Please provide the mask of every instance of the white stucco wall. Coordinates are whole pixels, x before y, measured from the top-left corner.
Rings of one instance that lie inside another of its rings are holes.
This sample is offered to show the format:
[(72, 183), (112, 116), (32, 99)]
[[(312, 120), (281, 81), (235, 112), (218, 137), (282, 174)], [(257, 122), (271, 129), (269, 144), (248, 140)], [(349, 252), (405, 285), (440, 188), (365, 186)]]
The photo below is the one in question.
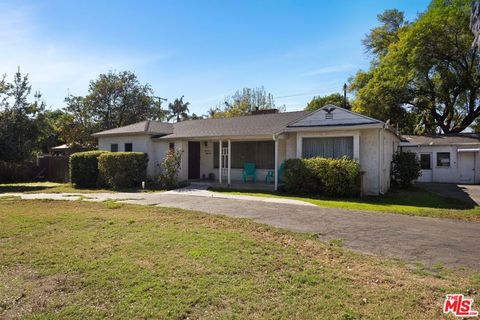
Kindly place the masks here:
[[(327, 137), (352, 136), (354, 140), (354, 158), (359, 161), (361, 168), (364, 172), (362, 186), (363, 193), (375, 195), (388, 191), (390, 184), (390, 169), (392, 156), (398, 145), (399, 138), (388, 130), (375, 128), (369, 129), (290, 132), (282, 135), (278, 141), (278, 166), (286, 159), (301, 157), (302, 151), (302, 138), (307, 137)], [(182, 150), (182, 157), (179, 180), (188, 180), (188, 140), (168, 141), (153, 140), (147, 135), (129, 135), (123, 136), (103, 137), (99, 138), (99, 149), (110, 151), (110, 145), (114, 143), (118, 144), (118, 151), (124, 151), (124, 143), (132, 143), (133, 151), (147, 153), (149, 157), (147, 172), (148, 176), (152, 179), (157, 177), (161, 169), (161, 163), (169, 147), (170, 142), (175, 142), (175, 150)], [(213, 173), (217, 182), (219, 177), (219, 170), (213, 166), (214, 149), (214, 140), (202, 140), (200, 144), (200, 178), (204, 175), (208, 178), (209, 174)], [(235, 169), (231, 168), (231, 181), (238, 181), (242, 180), (242, 169)], [(257, 181), (263, 181), (267, 173), (270, 169), (257, 169)], [(452, 175), (447, 174), (445, 169), (437, 174), (445, 181)], [(456, 152), (452, 152), (452, 166), (456, 165)], [(222, 177), (223, 183), (227, 182), (226, 177)]]
[(390, 187), (390, 178), (391, 162), (393, 154), (398, 146), (399, 140), (395, 134), (388, 130), (377, 128), (369, 129), (343, 130), (319, 131), (309, 131), (297, 132), (296, 137), (296, 157), (300, 158), (302, 155), (302, 139), (305, 137), (342, 137), (349, 136), (353, 137), (354, 143), (354, 148), (353, 153), (354, 159), (358, 160), (361, 168), (364, 173), (362, 177), (362, 193), (368, 195), (377, 195), (388, 191)]
[(155, 174), (155, 153), (153, 143), (149, 135), (127, 135), (123, 136), (98, 137), (98, 146), (99, 150), (111, 151), (111, 144), (118, 144), (118, 152), (125, 152), (124, 145), (126, 143), (132, 143), (132, 152), (143, 152), (148, 154), (149, 160), (147, 168), (147, 175), (150, 179), (154, 178)]
[[(420, 153), (430, 153), (432, 161), (431, 178), (431, 182), (450, 183), (466, 183), (461, 176), (461, 169), (462, 164), (460, 160), (461, 155), (457, 152), (458, 148), (479, 148), (480, 145), (475, 145), (471, 146), (426, 146), (402, 147), (402, 150), (416, 153), (419, 158)], [(450, 152), (450, 167), (437, 166), (437, 152)], [(480, 157), (478, 152), (475, 152), (475, 179), (469, 183), (476, 183), (480, 182), (480, 171), (476, 168), (480, 168)], [(419, 181), (429, 181), (424, 178), (420, 177)]]

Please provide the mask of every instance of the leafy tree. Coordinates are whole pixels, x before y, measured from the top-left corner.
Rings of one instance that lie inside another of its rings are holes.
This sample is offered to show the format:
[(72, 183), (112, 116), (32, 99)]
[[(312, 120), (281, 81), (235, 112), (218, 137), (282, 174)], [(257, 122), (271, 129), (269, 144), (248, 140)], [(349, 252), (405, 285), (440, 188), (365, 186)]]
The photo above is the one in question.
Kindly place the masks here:
[(29, 84), (28, 75), (22, 75), (20, 69), (15, 73), (12, 84), (6, 81), (6, 75), (3, 76), (0, 82), (0, 160), (13, 160), (17, 161), (29, 159), (33, 154), (36, 148), (36, 142), (38, 134), (37, 117), (45, 109), (45, 104), (41, 99), (40, 93), (35, 92), (33, 101), (28, 101), (31, 94), (31, 85)]
[[(338, 93), (333, 93), (333, 94), (322, 96), (314, 97), (307, 105), (305, 109), (306, 110), (311, 111), (319, 109), (329, 104), (335, 105), (341, 107), (344, 103), (344, 99), (342, 95)], [(347, 101), (347, 105), (348, 107), (348, 103)]]
[(39, 114), (37, 118), (37, 123), (38, 133), (37, 138), (36, 145), (35, 149), (40, 153), (47, 153), (51, 147), (57, 146), (65, 142), (64, 141), (61, 135), (59, 125), (64, 113), (62, 110), (47, 110), (44, 112)]
[[(239, 90), (232, 96), (226, 97), (224, 101), (218, 107), (212, 108), (207, 112), (210, 117), (218, 118), (241, 116), (251, 114), (252, 110), (272, 109), (276, 108), (272, 94), (265, 91), (264, 87), (259, 88), (246, 88)], [(278, 109), (285, 110), (284, 106)]]
[(85, 146), (93, 145), (95, 141), (91, 135), (95, 132), (103, 129), (100, 124), (96, 123), (93, 112), (89, 107), (88, 103), (85, 102), (85, 98), (80, 96), (69, 96), (65, 98), (66, 106), (64, 109), (64, 113), (58, 120), (57, 124), (60, 135), (65, 143), (70, 144), (77, 144)]
[(167, 100), (153, 95), (153, 90), (149, 84), (141, 84), (134, 73), (127, 71), (117, 73), (113, 72), (102, 74), (94, 81), (90, 82), (89, 90), (87, 96), (69, 96), (65, 98), (66, 105), (64, 109), (65, 113), (59, 120), (58, 126), (62, 139), (68, 143), (76, 143), (87, 146), (96, 143), (91, 136), (94, 132), (106, 130), (146, 120), (154, 120), (165, 121), (168, 117), (170, 111), (162, 109), (162, 102)]
[(189, 110), (188, 106), (191, 104), (188, 102), (184, 102), (183, 100), (184, 96), (183, 96), (179, 99), (175, 99), (173, 103), (169, 103), (169, 104), (168, 108), (169, 112), (168, 120), (175, 119), (177, 123), (178, 122), (189, 119), (189, 115), (188, 114)]
[[(422, 133), (435, 133), (439, 127), (444, 133), (458, 133), (470, 126), (480, 114), (479, 98), (480, 82), (480, 71), (477, 67), (480, 61), (479, 50), (472, 47), (473, 35), (469, 29), (469, 23), (471, 2), (467, 0), (434, 0), (426, 12), (415, 21), (409, 24), (405, 23), (400, 13), (387, 14), (390, 18), (370, 34), (364, 42), (375, 57), (368, 72), (361, 71), (351, 80), (350, 89), (357, 95), (353, 105), (354, 110), (385, 120), (390, 119), (393, 123), (398, 124), (406, 131), (414, 131)], [(384, 30), (384, 36), (378, 37), (374, 31), (378, 29)]]
[(141, 84), (135, 74), (129, 71), (124, 71), (118, 73), (110, 72), (106, 74), (101, 74), (96, 80), (91, 82), (89, 88), (89, 92), (83, 101), (85, 109), (89, 110), (97, 125), (103, 130), (119, 127), (138, 122), (151, 118), (155, 104), (153, 97), (153, 90), (149, 84)]

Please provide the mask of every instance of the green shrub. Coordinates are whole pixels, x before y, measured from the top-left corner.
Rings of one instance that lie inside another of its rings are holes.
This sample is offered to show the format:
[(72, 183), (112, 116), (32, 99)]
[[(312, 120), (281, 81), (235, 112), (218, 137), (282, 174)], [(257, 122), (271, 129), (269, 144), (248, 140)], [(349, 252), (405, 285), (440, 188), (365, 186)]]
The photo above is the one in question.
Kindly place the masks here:
[(304, 159), (289, 159), (285, 161), (284, 177), (285, 183), (284, 189), (287, 193), (298, 194), (320, 194), (322, 191), (322, 186), (316, 182), (316, 178), (312, 171), (308, 169)]
[(338, 159), (324, 158), (316, 157), (318, 158), (300, 159), (290, 159), (286, 161), (285, 168), (285, 190), (290, 193), (299, 194), (305, 194), (337, 196), (354, 196), (359, 194), (360, 190), (360, 178), (361, 174), (359, 164), (355, 161), (346, 158)]
[(178, 172), (180, 168), (182, 152), (171, 149), (167, 153), (164, 158), (162, 164), (162, 171), (158, 178), (159, 183), (162, 188), (170, 189), (178, 187)]
[(72, 154), (69, 159), (70, 177), (70, 181), (75, 187), (86, 188), (96, 187), (99, 183), (98, 158), (100, 155), (105, 153), (107, 151), (89, 151), (85, 152), (80, 152)]
[(409, 188), (412, 184), (413, 180), (416, 180), (421, 174), (420, 169), (421, 171), (420, 163), (415, 153), (409, 152), (396, 152), (393, 157), (392, 162), (392, 180), (394, 184), (402, 188)]
[(148, 155), (140, 152), (113, 152), (103, 154), (99, 157), (98, 166), (100, 175), (107, 185), (116, 189), (123, 188), (134, 187), (140, 185), (140, 183), (146, 179), (146, 172), (148, 161)]

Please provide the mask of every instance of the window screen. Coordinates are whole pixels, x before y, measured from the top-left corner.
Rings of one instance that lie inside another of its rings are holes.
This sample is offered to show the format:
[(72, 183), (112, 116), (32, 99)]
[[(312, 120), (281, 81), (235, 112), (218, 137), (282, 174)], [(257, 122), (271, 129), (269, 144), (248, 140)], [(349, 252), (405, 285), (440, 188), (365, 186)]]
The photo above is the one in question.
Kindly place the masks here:
[(353, 137), (331, 137), (327, 138), (303, 138), (302, 143), (302, 157), (305, 158), (319, 157), (330, 158), (340, 158), (345, 156), (351, 159), (353, 158)]
[(132, 143), (125, 143), (124, 147), (124, 151), (127, 152), (132, 152), (133, 148)]
[(431, 155), (429, 154), (421, 154), (420, 157), (420, 161), (421, 169), (426, 170), (430, 170), (431, 168)]
[(118, 152), (118, 144), (111, 144), (111, 148), (110, 148), (111, 150), (109, 151), (114, 152)]
[(450, 165), (450, 153), (448, 152), (438, 152), (437, 155), (437, 166), (442, 167), (449, 167)]
[[(240, 142), (231, 142), (231, 168), (243, 168), (245, 162), (250, 162), (255, 163), (257, 169), (271, 169), (275, 167), (274, 158), (275, 146), (273, 141), (242, 141)], [(219, 164), (219, 142), (214, 142), (214, 168), (218, 168)], [(222, 147), (226, 147), (226, 143), (224, 143)]]

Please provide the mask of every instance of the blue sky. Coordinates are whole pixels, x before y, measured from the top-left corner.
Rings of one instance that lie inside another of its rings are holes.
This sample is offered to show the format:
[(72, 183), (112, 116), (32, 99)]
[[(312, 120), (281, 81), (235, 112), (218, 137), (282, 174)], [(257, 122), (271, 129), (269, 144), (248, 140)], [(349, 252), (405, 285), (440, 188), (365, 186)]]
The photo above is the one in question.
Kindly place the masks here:
[(182, 95), (191, 103), (191, 111), (201, 115), (240, 88), (262, 86), (274, 95), (277, 105), (286, 105), (288, 111), (301, 110), (314, 95), (322, 95), (340, 91), (344, 82), (359, 69), (368, 68), (370, 58), (364, 51), (360, 41), (369, 30), (377, 25), (376, 15), (386, 9), (395, 8), (402, 10), (410, 20), (427, 8), (429, 1), (420, 0), (388, 1), (245, 1), (42, 1), (0, 1), (0, 73), (12, 76), (18, 66), (29, 75), (34, 88), (41, 91), (50, 108), (61, 108), (68, 89), (73, 95), (85, 95), (90, 81), (106, 71), (134, 70), (141, 82), (151, 84), (157, 95), (171, 100)]

